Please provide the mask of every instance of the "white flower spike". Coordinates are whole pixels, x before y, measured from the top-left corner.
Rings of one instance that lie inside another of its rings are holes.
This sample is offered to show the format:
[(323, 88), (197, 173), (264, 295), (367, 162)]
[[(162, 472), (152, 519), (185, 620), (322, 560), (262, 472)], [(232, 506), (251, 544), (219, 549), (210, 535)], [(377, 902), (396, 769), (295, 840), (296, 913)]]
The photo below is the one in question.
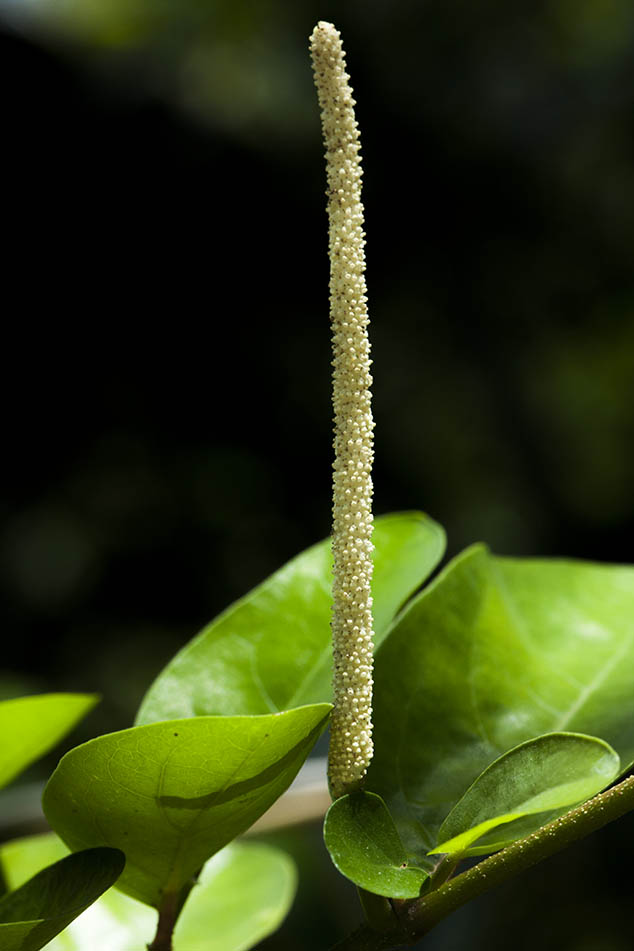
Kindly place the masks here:
[(340, 34), (331, 23), (318, 22), (310, 42), (326, 152), (328, 196), (330, 275), (330, 310), (333, 345), (334, 468), (333, 483), (333, 608), (332, 627), (334, 666), (334, 708), (332, 716), (328, 774), (331, 793), (334, 798), (360, 789), (372, 755), (372, 678), (373, 630), (371, 586), (372, 566), (372, 488), (373, 430), (367, 308), (359, 135)]

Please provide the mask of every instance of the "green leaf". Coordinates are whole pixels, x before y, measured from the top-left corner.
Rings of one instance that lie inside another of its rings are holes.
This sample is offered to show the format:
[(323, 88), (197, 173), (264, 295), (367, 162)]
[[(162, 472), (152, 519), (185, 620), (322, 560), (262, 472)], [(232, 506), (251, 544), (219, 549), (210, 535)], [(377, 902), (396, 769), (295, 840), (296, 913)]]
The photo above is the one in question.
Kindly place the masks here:
[(374, 756), (367, 783), (385, 799), (406, 847), (417, 856), (437, 845), (439, 826), (478, 775), (496, 758), (526, 740), (551, 732), (570, 731), (603, 737), (620, 755), (623, 771), (634, 761), (634, 568), (569, 561), (523, 560), (494, 557), (479, 545), (459, 555), (403, 613), (377, 653), (375, 673)]
[(411, 899), (418, 897), (422, 884), (428, 877), (428, 873), (422, 869), (409, 865), (406, 852), (385, 803), (379, 796), (367, 791), (338, 798), (328, 810), (324, 824), (324, 841), (336, 868), (346, 877), (365, 890), (388, 898)]
[(25, 697), (0, 702), (0, 734), (2, 741), (0, 752), (0, 788), (6, 785), (29, 765), (52, 748), (97, 702), (98, 698), (93, 695), (59, 693)]
[(69, 850), (54, 832), (28, 836), (22, 837), (5, 842), (0, 847), (0, 868), (8, 889), (12, 891), (20, 887), (35, 874), (70, 854)]
[(123, 869), (126, 859), (120, 850), (108, 848), (94, 848), (71, 855), (42, 870), (16, 890), (5, 895), (0, 901), (0, 951), (38, 951), (80, 914), (114, 883)]
[[(481, 849), (469, 847), (487, 832), (529, 815), (534, 815), (534, 829), (543, 823), (543, 813), (570, 807), (592, 797), (607, 786), (619, 775), (620, 759), (609, 745), (596, 738), (573, 733), (551, 733), (519, 745), (493, 762), (475, 781), (445, 819), (439, 830), (440, 844), (431, 853), (481, 854)], [(503, 829), (497, 829), (498, 849), (507, 844)], [(484, 851), (491, 851), (490, 845)]]
[(198, 883), (190, 894), (175, 929), (174, 938), (174, 951), (243, 951), (254, 946), (278, 928), (289, 911), (296, 890), (296, 871), (292, 859), (280, 850), (262, 843), (233, 843), (215, 856), (206, 864)]
[[(46, 951), (129, 951), (144, 951), (156, 930), (157, 916), (155, 910), (123, 894), (116, 889), (110, 889), (89, 907), (47, 946)], [(16, 839), (0, 846), (0, 865), (9, 889), (18, 888), (33, 875), (52, 863), (68, 855), (69, 851), (56, 834), (49, 833)]]
[[(242, 842), (229, 845), (207, 862), (180, 915), (174, 935), (174, 951), (243, 951), (255, 945), (279, 926), (289, 909), (295, 892), (296, 874), (292, 860), (282, 851), (262, 843)], [(112, 888), (86, 910), (47, 946), (47, 951), (144, 951), (156, 930), (157, 916), (155, 910)], [(57, 835), (47, 834), (13, 841), (0, 848), (0, 862), (10, 888), (17, 888), (29, 877), (51, 862), (69, 853)]]
[(152, 724), (99, 737), (70, 751), (62, 759), (44, 791), (43, 805), (48, 821), (72, 850), (98, 845), (113, 845), (125, 851), (128, 863), (118, 886), (133, 897), (159, 908), (163, 894), (179, 893), (212, 855), (247, 828), (287, 789), (326, 723), (330, 705), (312, 705), (277, 714), (249, 717), (203, 717)]
[[(331, 699), (331, 658), (330, 619), (332, 599), (332, 559), (329, 538), (302, 553), (214, 620), (169, 663), (148, 691), (137, 716), (137, 724), (200, 715), (261, 714)], [(373, 539), (375, 545), (373, 589), (376, 644), (380, 643), (398, 608), (432, 571), (444, 553), (445, 537), (441, 527), (421, 513), (404, 513), (376, 518)]]

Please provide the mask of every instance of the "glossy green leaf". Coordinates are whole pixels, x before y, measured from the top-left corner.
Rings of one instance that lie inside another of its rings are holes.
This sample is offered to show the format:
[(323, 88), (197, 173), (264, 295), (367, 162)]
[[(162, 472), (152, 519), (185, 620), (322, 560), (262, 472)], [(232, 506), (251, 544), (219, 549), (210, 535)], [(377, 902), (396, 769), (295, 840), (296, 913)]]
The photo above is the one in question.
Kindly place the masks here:
[(445, 819), (439, 830), (440, 843), (431, 853), (478, 854), (482, 850), (469, 848), (486, 833), (496, 829), (499, 849), (506, 843), (504, 830), (498, 827), (533, 814), (536, 829), (542, 824), (544, 813), (581, 803), (595, 795), (611, 783), (619, 775), (620, 759), (609, 745), (596, 738), (570, 733), (551, 733), (519, 745), (493, 762), (475, 781)]
[(418, 897), (422, 884), (428, 877), (428, 872), (410, 865), (403, 845), (385, 803), (379, 796), (367, 791), (339, 798), (329, 807), (324, 824), (324, 841), (336, 868), (346, 877), (365, 890), (389, 898), (410, 899)]
[(39, 872), (16, 890), (8, 893), (0, 901), (0, 951), (37, 951), (45, 945), (79, 915), (113, 884), (120, 875), (125, 863), (125, 857), (120, 850), (109, 848), (94, 848), (68, 856)]
[[(262, 843), (244, 842), (228, 845), (207, 862), (180, 915), (174, 937), (174, 951), (243, 951), (255, 945), (279, 926), (289, 909), (295, 892), (296, 874), (292, 860), (282, 851)], [(47, 946), (47, 951), (144, 951), (156, 930), (157, 916), (155, 910), (112, 888), (86, 910)], [(46, 834), (17, 840), (0, 847), (0, 860), (5, 877), (10, 887), (15, 888), (46, 865), (68, 854), (68, 850), (56, 835)]]
[(602, 737), (618, 752), (624, 770), (634, 761), (634, 568), (568, 561), (524, 560), (494, 557), (478, 545), (458, 556), (404, 612), (377, 653), (375, 675), (375, 757), (368, 776), (368, 786), (384, 797), (407, 849), (417, 856), (437, 845), (439, 826), (478, 775), (496, 758), (526, 740), (549, 732), (572, 731)]
[[(148, 691), (137, 717), (138, 724), (180, 717), (208, 715), (261, 714), (331, 699), (331, 662), (330, 619), (332, 599), (332, 560), (329, 539), (303, 552), (214, 620), (169, 663)], [(399, 607), (433, 570), (444, 552), (445, 538), (441, 527), (420, 513), (403, 513), (376, 518), (373, 539), (375, 546), (373, 588), (376, 644), (380, 642)]]
[(93, 695), (59, 693), (24, 697), (0, 702), (0, 734), (2, 741), (0, 748), (0, 788), (6, 785), (29, 765), (52, 748), (96, 703), (98, 698)]
[(326, 723), (330, 708), (326, 704), (301, 707), (284, 713), (250, 717), (204, 717), (146, 725), (99, 737), (70, 751), (60, 762), (45, 790), (43, 804), (48, 821), (65, 842), (74, 850), (96, 845), (111, 845), (124, 849), (128, 864), (118, 886), (134, 897), (158, 908), (163, 893), (178, 893), (212, 855), (246, 829), (287, 789)]

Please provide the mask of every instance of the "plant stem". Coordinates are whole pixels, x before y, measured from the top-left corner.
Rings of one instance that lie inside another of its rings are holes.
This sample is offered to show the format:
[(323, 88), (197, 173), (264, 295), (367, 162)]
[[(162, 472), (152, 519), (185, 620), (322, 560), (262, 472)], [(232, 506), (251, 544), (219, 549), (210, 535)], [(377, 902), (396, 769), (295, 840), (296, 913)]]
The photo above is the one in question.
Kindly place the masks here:
[(430, 890), (436, 890), (446, 883), (453, 875), (462, 858), (462, 853), (458, 854), (447, 854), (442, 856), (441, 860), (438, 864), (429, 881)]
[(407, 904), (401, 911), (401, 933), (396, 935), (379, 934), (364, 926), (336, 946), (336, 951), (395, 951), (399, 948), (413, 945), (449, 914), (468, 901), (488, 891), (520, 872), (549, 857), (634, 809), (634, 775), (550, 823), (529, 836), (516, 842), (419, 899)]
[(159, 914), (156, 933), (151, 944), (147, 945), (147, 951), (172, 951), (172, 936), (178, 917), (190, 890), (190, 886), (186, 886), (179, 892), (168, 892), (164, 894), (162, 902), (159, 908)]
[(399, 927), (399, 922), (392, 904), (389, 899), (369, 892), (357, 886), (358, 896), (368, 924), (376, 931), (387, 933)]

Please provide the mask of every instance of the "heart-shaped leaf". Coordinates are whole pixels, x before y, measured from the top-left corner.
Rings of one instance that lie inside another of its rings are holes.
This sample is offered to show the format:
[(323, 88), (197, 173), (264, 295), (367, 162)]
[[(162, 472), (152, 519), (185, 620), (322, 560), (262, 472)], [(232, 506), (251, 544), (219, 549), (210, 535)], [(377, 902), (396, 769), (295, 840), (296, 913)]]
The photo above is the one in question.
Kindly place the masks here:
[(494, 557), (478, 545), (456, 558), (402, 614), (377, 653), (375, 672), (375, 757), (369, 771), (368, 786), (383, 795), (408, 850), (416, 856), (436, 846), (441, 823), (476, 778), (494, 759), (526, 740), (550, 732), (571, 731), (602, 737), (619, 753), (623, 770), (634, 761), (634, 568), (569, 561), (521, 560)]
[(328, 810), (324, 824), (324, 841), (336, 868), (346, 877), (365, 890), (388, 898), (411, 899), (418, 897), (422, 884), (428, 877), (428, 872), (410, 865), (403, 845), (385, 803), (379, 796), (367, 791), (338, 798)]
[(470, 848), (486, 833), (496, 829), (495, 848), (501, 848), (514, 838), (506, 839), (502, 826), (526, 816), (534, 816), (533, 829), (539, 828), (546, 813), (583, 802), (602, 790), (619, 775), (620, 759), (609, 745), (596, 738), (570, 733), (551, 733), (523, 743), (494, 761), (475, 781), (445, 819), (439, 830), (440, 844), (431, 852), (472, 855), (493, 851), (491, 846)]
[[(174, 951), (243, 951), (254, 946), (278, 927), (288, 911), (295, 892), (296, 876), (294, 865), (290, 857), (280, 850), (261, 843), (242, 842), (230, 844), (206, 863), (180, 914), (174, 934)], [(48, 945), (47, 951), (144, 951), (156, 930), (157, 916), (155, 910), (112, 888), (88, 908)], [(68, 850), (55, 834), (46, 834), (12, 841), (0, 847), (0, 863), (9, 887), (16, 888), (46, 865), (68, 854)]]
[[(302, 553), (214, 620), (168, 664), (148, 691), (137, 717), (137, 724), (202, 715), (262, 714), (331, 699), (331, 648), (330, 619), (332, 599), (332, 558), (329, 538)], [(378, 645), (399, 607), (430, 573), (443, 555), (445, 540), (443, 529), (421, 513), (404, 513), (376, 518), (373, 540), (375, 546), (373, 584), (375, 640)]]
[(96, 703), (98, 698), (93, 695), (59, 693), (24, 697), (0, 702), (0, 734), (2, 741), (0, 752), (0, 788), (6, 785), (29, 765), (53, 747)]
[(283, 713), (249, 717), (204, 717), (151, 724), (99, 737), (70, 751), (61, 761), (46, 787), (42, 804), (50, 824), (72, 850), (103, 844), (124, 849), (128, 863), (117, 887), (140, 900), (159, 908), (163, 896), (180, 893), (209, 857), (249, 827), (290, 784), (327, 721), (330, 705), (305, 706)]
[(68, 856), (42, 870), (16, 890), (8, 893), (0, 901), (0, 951), (38, 951), (80, 914), (114, 883), (124, 869), (125, 857), (120, 850), (109, 848), (94, 848)]

